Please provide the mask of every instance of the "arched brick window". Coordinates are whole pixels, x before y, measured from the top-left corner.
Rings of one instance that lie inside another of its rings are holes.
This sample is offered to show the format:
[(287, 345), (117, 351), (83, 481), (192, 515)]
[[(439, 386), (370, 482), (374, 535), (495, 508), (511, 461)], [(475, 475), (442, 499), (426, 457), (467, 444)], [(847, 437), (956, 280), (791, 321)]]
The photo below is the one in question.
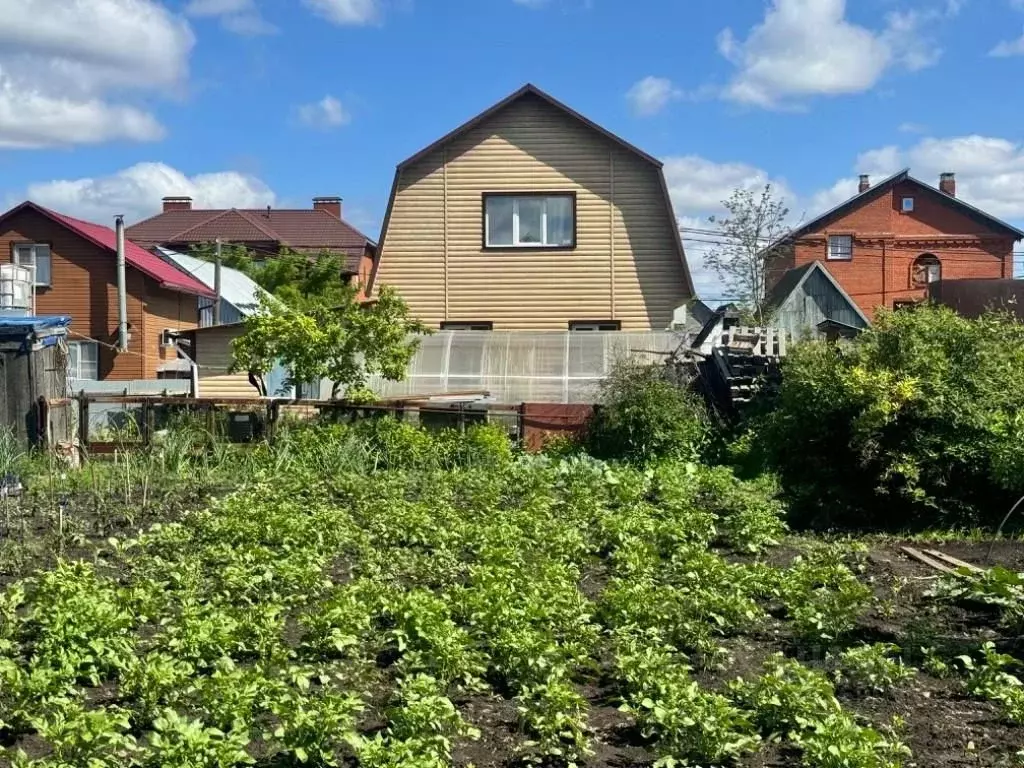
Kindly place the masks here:
[(931, 254), (922, 254), (913, 261), (911, 273), (911, 287), (920, 288), (926, 287), (931, 283), (941, 280), (941, 263), (935, 255)]

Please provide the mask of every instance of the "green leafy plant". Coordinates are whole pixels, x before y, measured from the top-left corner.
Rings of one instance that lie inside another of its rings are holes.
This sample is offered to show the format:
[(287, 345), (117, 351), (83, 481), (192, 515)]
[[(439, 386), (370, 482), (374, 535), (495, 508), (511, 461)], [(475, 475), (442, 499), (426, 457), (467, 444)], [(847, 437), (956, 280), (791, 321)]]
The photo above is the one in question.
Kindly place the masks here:
[(969, 693), (977, 697), (994, 701), (1000, 704), (1004, 717), (1014, 723), (1024, 724), (1024, 686), (1019, 677), (1007, 671), (1020, 666), (1020, 662), (1009, 654), (1000, 654), (990, 640), (982, 645), (980, 662), (969, 655), (956, 657), (967, 673), (966, 687)]
[(559, 676), (554, 676), (543, 683), (526, 688), (517, 699), (520, 718), (530, 737), (524, 746), (533, 761), (540, 762), (553, 759), (563, 761), (571, 768), (577, 765), (591, 753), (587, 723), (587, 703), (571, 683)]
[(153, 730), (149, 735), (147, 746), (142, 756), (142, 765), (146, 768), (230, 768), (243, 764), (253, 764), (253, 760), (246, 750), (249, 740), (248, 732), (231, 731), (227, 732), (205, 726), (198, 720), (188, 720), (171, 709), (165, 709), (153, 722)]
[(894, 644), (876, 643), (871, 645), (862, 645), (848, 649), (837, 655), (828, 659), (834, 667), (833, 674), (837, 683), (858, 690), (866, 690), (887, 694), (903, 682), (913, 678), (916, 674), (917, 670), (904, 664), (899, 656), (900, 648)]
[(858, 725), (851, 716), (845, 713), (830, 714), (798, 734), (795, 740), (803, 751), (802, 764), (810, 768), (900, 768), (906, 758), (912, 757), (910, 750), (895, 737), (886, 735), (875, 729)]

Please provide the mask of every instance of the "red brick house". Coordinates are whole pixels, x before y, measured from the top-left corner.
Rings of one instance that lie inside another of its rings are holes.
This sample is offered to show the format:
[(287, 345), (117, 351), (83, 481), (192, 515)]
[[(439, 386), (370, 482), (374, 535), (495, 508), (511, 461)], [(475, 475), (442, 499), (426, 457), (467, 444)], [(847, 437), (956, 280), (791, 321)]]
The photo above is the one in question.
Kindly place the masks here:
[(129, 338), (127, 351), (116, 352), (118, 321), (116, 237), (112, 228), (69, 217), (27, 201), (0, 215), (0, 261), (35, 266), (36, 315), (69, 315), (72, 319), (68, 334), (72, 378), (107, 380), (154, 379), (177, 368), (178, 355), (166, 332), (194, 329), (199, 324), (197, 296), (212, 297), (212, 292), (202, 283), (129, 240), (125, 241), (126, 273), (126, 302)]
[(907, 168), (872, 187), (868, 176), (861, 176), (858, 194), (797, 229), (778, 245), (783, 246), (767, 277), (769, 292), (789, 269), (801, 267), (818, 259), (870, 319), (878, 306), (890, 308), (926, 299), (930, 282), (971, 278), (1012, 278), (1014, 243), (1024, 238), (1022, 231), (956, 198), (955, 174), (943, 173), (937, 189), (910, 176)]
[(164, 197), (161, 213), (128, 227), (127, 236), (143, 247), (163, 246), (186, 254), (194, 246), (211, 243), (219, 238), (225, 243), (243, 245), (257, 253), (273, 256), (283, 248), (312, 255), (327, 252), (344, 256), (346, 275), (364, 285), (368, 284), (377, 255), (377, 244), (342, 218), (342, 200), (338, 197), (316, 197), (311, 209), (194, 209), (190, 197)]

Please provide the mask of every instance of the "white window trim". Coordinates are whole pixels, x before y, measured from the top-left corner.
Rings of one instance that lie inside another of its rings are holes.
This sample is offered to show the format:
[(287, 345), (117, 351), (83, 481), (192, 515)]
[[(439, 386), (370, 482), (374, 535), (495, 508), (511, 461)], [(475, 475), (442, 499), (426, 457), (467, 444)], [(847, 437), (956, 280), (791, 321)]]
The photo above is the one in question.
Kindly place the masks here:
[[(849, 234), (828, 234), (826, 259), (829, 261), (851, 261), (853, 257), (853, 235)], [(848, 251), (849, 255), (833, 255), (834, 251), (832, 245), (833, 241), (841, 238), (849, 241), (849, 247)]]
[(903, 197), (901, 200), (901, 212), (906, 213), (913, 212), (915, 207), (915, 201), (913, 197)]
[[(487, 194), (484, 199), (485, 247), (495, 249), (509, 248), (538, 249), (564, 249), (574, 247), (576, 232), (576, 210), (573, 195), (561, 193), (541, 194), (497, 194)], [(552, 199), (564, 199), (570, 202), (570, 212), (572, 237), (569, 244), (548, 243), (548, 201)], [(492, 243), (490, 235), (490, 216), (487, 207), (490, 200), (511, 199), (513, 204), (512, 219), (512, 243)], [(541, 242), (520, 242), (519, 204), (524, 200), (538, 200), (542, 202), (541, 219)]]
[[(32, 273), (32, 282), (34, 287), (50, 287), (52, 283), (52, 249), (48, 243), (35, 243), (24, 242), (13, 244), (12, 259), (13, 264), (30, 268)], [(38, 271), (36, 249), (40, 247), (46, 247), (50, 271), (50, 280), (46, 282), (41, 282), (37, 279)], [(31, 263), (27, 264), (23, 263), (19, 252), (24, 249), (31, 249)]]
[[(68, 375), (70, 379), (93, 380), (99, 380), (100, 357), (99, 352), (99, 343), (90, 341), (77, 341), (73, 342), (68, 342), (69, 354), (69, 364)], [(95, 376), (83, 376), (83, 358), (82, 351), (87, 348), (94, 350)], [(76, 356), (77, 360), (76, 364), (72, 369), (71, 350), (76, 349)]]

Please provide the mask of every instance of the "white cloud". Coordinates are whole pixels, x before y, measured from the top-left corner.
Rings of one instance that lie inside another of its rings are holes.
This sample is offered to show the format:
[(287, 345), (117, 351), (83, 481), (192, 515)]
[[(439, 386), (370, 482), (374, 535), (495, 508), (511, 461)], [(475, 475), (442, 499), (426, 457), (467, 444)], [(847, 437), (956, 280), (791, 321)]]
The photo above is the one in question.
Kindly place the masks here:
[[(188, 59), (195, 40), (187, 24), (154, 0), (97, 0), (55, 3), (50, 0), (0, 0), (0, 141), (0, 147), (31, 147), (100, 142), (112, 139), (147, 141), (160, 138), (164, 134), (155, 117), (138, 106), (109, 100), (126, 90), (163, 93), (181, 88), (188, 77)], [(118, 40), (131, 43), (113, 45)]]
[(1008, 57), (1024, 55), (1024, 35), (1022, 35), (1014, 40), (1002, 41), (995, 46), (990, 52), (989, 56), (1000, 57)]
[(186, 14), (196, 17), (219, 17), (224, 28), (233, 33), (244, 36), (254, 36), (274, 34), (278, 31), (276, 27), (261, 16), (254, 0), (192, 0), (185, 8)]
[(309, 127), (327, 130), (350, 123), (351, 117), (337, 98), (328, 95), (316, 102), (302, 105), (297, 108), (297, 116), (300, 123)]
[(889, 13), (884, 28), (873, 30), (853, 23), (846, 18), (846, 0), (772, 0), (763, 21), (752, 29), (745, 40), (738, 40), (731, 29), (726, 28), (718, 36), (718, 51), (739, 70), (722, 94), (728, 99), (767, 108), (791, 107), (795, 100), (811, 96), (859, 93), (872, 88), (889, 68), (900, 65), (914, 71), (934, 64), (941, 53), (924, 34), (926, 27), (957, 12), (960, 6), (955, 0), (933, 10)]
[(67, 214), (102, 223), (109, 223), (115, 214), (124, 214), (130, 223), (159, 212), (163, 196), (191, 196), (197, 208), (243, 207), (256, 208), (275, 204), (276, 198), (272, 190), (258, 178), (233, 171), (199, 174), (191, 177), (163, 163), (148, 162), (138, 164), (104, 177), (56, 180), (31, 184), (25, 192), (28, 199)]
[(901, 168), (902, 156), (901, 150), (895, 144), (867, 151), (859, 154), (854, 168), (858, 174), (866, 174), (877, 177), (883, 177), (891, 175)]
[(682, 97), (682, 92), (673, 85), (672, 81), (666, 78), (651, 76), (647, 76), (634, 84), (627, 93), (626, 97), (632, 111), (635, 115), (643, 117), (652, 116), (661, 112), (671, 101)]
[(911, 133), (918, 134), (927, 132), (928, 128), (923, 124), (911, 122), (905, 122), (898, 125), (898, 130), (903, 133)]
[(367, 25), (379, 21), (382, 10), (380, 0), (302, 0), (313, 12), (332, 22), (339, 25)]
[(514, 3), (520, 5), (530, 8), (539, 8), (544, 6), (548, 4), (549, 0), (513, 0)]

